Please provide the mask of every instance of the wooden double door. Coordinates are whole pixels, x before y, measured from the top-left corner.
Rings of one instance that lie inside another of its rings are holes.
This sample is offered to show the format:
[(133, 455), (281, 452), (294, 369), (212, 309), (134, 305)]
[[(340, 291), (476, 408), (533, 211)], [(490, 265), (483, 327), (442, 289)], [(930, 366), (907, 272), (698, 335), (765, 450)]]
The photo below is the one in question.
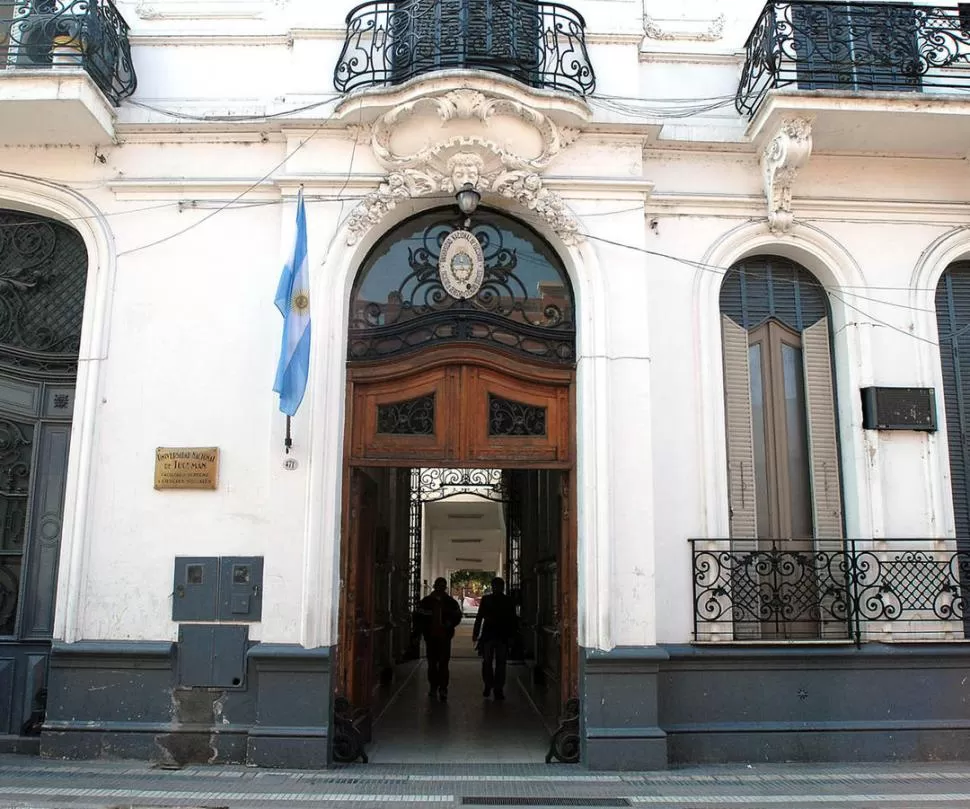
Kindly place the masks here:
[[(557, 671), (560, 702), (577, 695), (578, 651), (576, 626), (576, 528), (574, 500), (574, 369), (520, 362), (488, 349), (462, 346), (426, 350), (405, 360), (377, 365), (348, 366), (347, 413), (338, 644), (333, 690), (360, 710), (371, 708), (385, 669), (383, 652), (402, 636), (401, 623), (409, 621), (414, 593), (404, 583), (407, 561), (402, 552), (408, 542), (411, 469), (503, 469), (522, 529), (518, 540), (523, 546), (540, 544), (554, 560), (521, 571), (523, 581), (541, 577), (543, 605), (522, 618), (544, 615), (543, 626), (533, 628), (555, 639), (554, 646), (546, 641), (544, 667)], [(559, 659), (547, 659), (552, 648)]]

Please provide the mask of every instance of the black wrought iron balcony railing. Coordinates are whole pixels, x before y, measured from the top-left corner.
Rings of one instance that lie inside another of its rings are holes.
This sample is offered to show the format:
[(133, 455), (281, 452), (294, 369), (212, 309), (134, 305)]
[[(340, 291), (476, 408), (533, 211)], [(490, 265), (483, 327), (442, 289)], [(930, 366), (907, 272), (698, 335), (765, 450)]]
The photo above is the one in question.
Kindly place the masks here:
[(693, 562), (694, 635), (696, 640), (725, 641), (752, 640), (861, 640), (888, 638), (915, 639), (964, 639), (970, 612), (964, 603), (964, 591), (970, 584), (970, 552), (954, 550), (952, 540), (755, 540), (751, 539), (717, 540), (695, 539), (691, 541)]
[(0, 70), (35, 69), (83, 68), (115, 107), (135, 90), (136, 78), (132, 63), (128, 36), (129, 28), (111, 0), (0, 0)]
[(560, 90), (584, 96), (594, 92), (595, 79), (585, 43), (585, 22), (580, 14), (562, 4), (532, 0), (491, 0), (482, 3), (471, 0), (378, 0), (361, 4), (348, 13), (346, 40), (333, 77), (336, 90), (346, 92), (365, 87), (398, 84), (429, 72), (450, 69), (475, 69), (500, 73), (533, 87)]
[(970, 90), (970, 12), (966, 8), (895, 3), (818, 2), (814, 0), (768, 1), (746, 43), (746, 59), (736, 98), (736, 107), (741, 114), (754, 115), (769, 90), (794, 85), (803, 90), (820, 90), (914, 92), (949, 92)]

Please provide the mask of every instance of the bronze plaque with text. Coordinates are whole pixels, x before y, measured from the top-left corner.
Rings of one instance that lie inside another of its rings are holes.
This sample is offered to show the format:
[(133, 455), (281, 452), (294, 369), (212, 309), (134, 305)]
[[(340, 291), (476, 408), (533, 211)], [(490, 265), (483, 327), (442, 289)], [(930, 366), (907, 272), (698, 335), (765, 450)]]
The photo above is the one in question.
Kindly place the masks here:
[(217, 490), (219, 447), (157, 447), (156, 452), (154, 483), (154, 489), (196, 489)]

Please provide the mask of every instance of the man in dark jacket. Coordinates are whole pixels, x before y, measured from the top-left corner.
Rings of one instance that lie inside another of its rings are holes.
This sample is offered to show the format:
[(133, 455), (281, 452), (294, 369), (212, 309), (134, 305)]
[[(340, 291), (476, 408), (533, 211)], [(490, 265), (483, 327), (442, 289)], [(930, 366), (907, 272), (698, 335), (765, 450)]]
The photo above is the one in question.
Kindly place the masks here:
[(481, 599), (473, 631), (473, 642), (480, 641), (483, 659), (482, 674), (484, 685), (483, 695), (487, 697), (494, 691), (495, 700), (503, 700), (507, 660), (509, 648), (518, 630), (518, 622), (513, 599), (505, 593), (505, 581), (501, 578), (497, 577), (492, 580), (492, 592)]
[(440, 577), (435, 580), (432, 593), (420, 601), (417, 607), (415, 617), (416, 628), (424, 637), (428, 667), (429, 696), (433, 697), (437, 695), (442, 702), (447, 700), (449, 680), (449, 663), (452, 639), (455, 633), (455, 627), (462, 621), (462, 613), (458, 602), (447, 593), (447, 580)]

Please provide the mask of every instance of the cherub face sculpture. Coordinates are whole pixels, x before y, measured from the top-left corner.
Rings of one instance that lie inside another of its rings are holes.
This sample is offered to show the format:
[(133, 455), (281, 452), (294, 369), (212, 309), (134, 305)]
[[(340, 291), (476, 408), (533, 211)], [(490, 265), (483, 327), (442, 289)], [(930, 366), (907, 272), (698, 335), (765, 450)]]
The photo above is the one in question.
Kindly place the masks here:
[(469, 184), (474, 188), (478, 186), (484, 164), (483, 158), (476, 154), (464, 152), (453, 155), (449, 160), (447, 166), (450, 173), (453, 190), (458, 190)]

